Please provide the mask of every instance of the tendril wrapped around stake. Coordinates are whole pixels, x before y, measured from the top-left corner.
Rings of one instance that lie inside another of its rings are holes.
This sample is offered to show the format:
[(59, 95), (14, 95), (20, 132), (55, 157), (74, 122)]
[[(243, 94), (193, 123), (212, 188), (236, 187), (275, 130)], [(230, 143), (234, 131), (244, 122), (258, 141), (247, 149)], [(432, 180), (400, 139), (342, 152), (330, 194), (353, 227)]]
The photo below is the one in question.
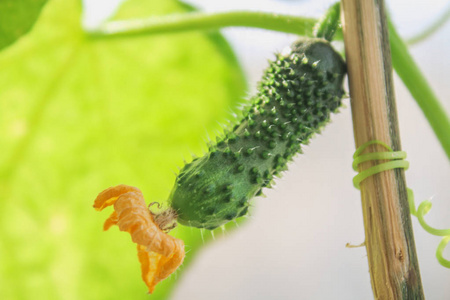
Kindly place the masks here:
[[(353, 183), (355, 188), (359, 189), (360, 183), (365, 179), (373, 175), (381, 172), (398, 168), (402, 168), (406, 171), (409, 167), (409, 162), (405, 160), (406, 156), (406, 151), (393, 151), (393, 149), (385, 143), (377, 140), (373, 140), (365, 143), (356, 150), (353, 156), (354, 160), (352, 166), (355, 171), (358, 171), (358, 165), (366, 161), (381, 160), (388, 160), (386, 162), (373, 166), (361, 172), (353, 178)], [(410, 211), (412, 215), (416, 217), (424, 230), (433, 235), (443, 237), (436, 251), (436, 255), (437, 259), (441, 265), (447, 268), (450, 268), (450, 260), (445, 259), (443, 256), (444, 249), (450, 241), (450, 229), (437, 229), (431, 226), (425, 221), (424, 216), (428, 213), (432, 206), (432, 203), (428, 200), (423, 201), (416, 210), (413, 191), (407, 187), (407, 193)], [(387, 152), (375, 152), (362, 154), (366, 148), (374, 144), (380, 145), (386, 148)]]
[(133, 242), (137, 244), (138, 256), (141, 266), (142, 278), (149, 289), (149, 293), (152, 293), (156, 284), (165, 279), (177, 269), (183, 261), (185, 254), (183, 241), (175, 238), (167, 234), (166, 231), (172, 229), (177, 215), (170, 209), (162, 212), (161, 214), (155, 214), (150, 211), (146, 204), (141, 191), (135, 187), (124, 185), (119, 185), (107, 189), (100, 193), (95, 200), (94, 207), (96, 210), (100, 211), (109, 206), (114, 205), (114, 211), (104, 224), (104, 231), (108, 230), (112, 225), (117, 225), (121, 231), (129, 232)]

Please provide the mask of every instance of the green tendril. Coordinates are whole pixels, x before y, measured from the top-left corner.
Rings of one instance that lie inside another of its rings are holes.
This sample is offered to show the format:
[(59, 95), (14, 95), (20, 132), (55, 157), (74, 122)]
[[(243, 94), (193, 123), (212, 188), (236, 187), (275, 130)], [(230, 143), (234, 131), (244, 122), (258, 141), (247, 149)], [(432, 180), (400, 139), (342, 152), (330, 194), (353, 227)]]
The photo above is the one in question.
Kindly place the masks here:
[[(406, 157), (406, 151), (393, 151), (393, 149), (386, 144), (377, 140), (364, 143), (356, 150), (353, 156), (354, 160), (352, 166), (355, 171), (358, 171), (358, 165), (364, 162), (376, 160), (390, 160), (388, 161), (371, 167), (361, 172), (353, 178), (353, 184), (355, 188), (360, 189), (360, 183), (367, 178), (373, 175), (381, 172), (398, 168), (402, 168), (406, 170), (409, 168), (409, 162), (404, 160)], [(436, 255), (438, 262), (445, 267), (450, 268), (450, 260), (445, 259), (443, 256), (444, 249), (450, 241), (450, 229), (436, 229), (427, 224), (424, 217), (430, 210), (432, 206), (431, 201), (427, 200), (421, 202), (416, 211), (413, 191), (408, 188), (407, 190), (409, 207), (412, 215), (416, 217), (424, 230), (433, 235), (438, 236), (444, 236), (437, 248)], [(376, 152), (365, 154), (361, 154), (366, 148), (374, 144), (381, 145), (389, 151), (385, 152)]]
[(446, 22), (450, 20), (450, 5), (447, 5), (447, 7), (443, 14), (438, 18), (431, 24), (419, 33), (412, 37), (407, 40), (408, 45), (413, 45), (419, 43), (423, 41), (431, 36), (444, 26)]
[(450, 261), (445, 259), (443, 256), (443, 252), (446, 246), (450, 241), (450, 236), (447, 236), (443, 238), (439, 244), (437, 249), (436, 252), (436, 256), (440, 264), (444, 266), (445, 267), (450, 268)]

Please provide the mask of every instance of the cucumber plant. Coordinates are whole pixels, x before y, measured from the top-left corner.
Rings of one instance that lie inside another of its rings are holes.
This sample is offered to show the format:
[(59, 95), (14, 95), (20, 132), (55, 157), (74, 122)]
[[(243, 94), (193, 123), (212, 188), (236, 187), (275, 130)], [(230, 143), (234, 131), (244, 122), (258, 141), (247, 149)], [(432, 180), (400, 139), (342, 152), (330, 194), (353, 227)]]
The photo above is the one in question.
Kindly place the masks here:
[[(183, 51), (179, 44), (158, 40), (157, 44), (144, 38), (132, 40), (131, 35), (139, 35), (203, 29), (215, 29), (226, 26), (247, 26), (311, 36), (314, 19), (298, 16), (256, 12), (192, 13), (154, 17), (158, 14), (172, 12), (171, 1), (154, 3), (135, 1), (118, 18), (151, 15), (150, 22), (119, 21), (123, 26), (140, 24), (141, 29), (133, 32), (125, 30), (116, 23), (111, 28), (120, 31), (122, 39), (108, 42), (91, 39), (82, 32), (79, 21), (81, 11), (79, 1), (52, 0), (44, 10), (38, 25), (22, 40), (2, 51), (1, 63), (4, 77), (2, 89), (2, 139), (1, 194), (4, 201), (3, 220), (7, 226), (3, 226), (1, 251), (5, 259), (2, 263), (4, 274), (0, 290), (1, 298), (26, 298), (35, 294), (57, 297), (63, 289), (67, 297), (88, 298), (92, 296), (92, 290), (80, 286), (93, 287), (98, 298), (129, 297), (133, 293), (142, 293), (142, 288), (126, 270), (136, 271), (128, 259), (125, 248), (111, 250), (110, 244), (97, 237), (98, 227), (85, 203), (101, 185), (116, 182), (146, 182), (156, 198), (167, 177), (161, 175), (173, 159), (168, 143), (158, 140), (159, 156), (147, 150), (154, 149), (153, 137), (158, 136), (160, 128), (164, 126), (164, 135), (173, 142), (171, 147), (180, 149), (197, 134), (192, 118), (183, 123), (188, 134), (176, 132), (182, 139), (173, 138), (178, 126), (166, 127), (161, 118), (173, 122), (173, 110), (163, 109), (157, 113), (160, 122), (151, 122), (145, 110), (137, 117), (138, 108), (153, 107), (152, 95), (171, 94), (173, 100), (184, 98), (186, 105), (194, 102), (204, 106), (203, 100), (187, 93), (168, 93), (174, 82), (149, 86), (149, 81), (155, 82), (155, 76), (164, 78), (173, 62), (182, 61), (187, 74), (183, 86), (201, 86), (198, 75), (203, 73), (211, 90), (217, 92), (213, 81), (224, 80), (228, 88), (222, 95), (236, 95), (238, 77), (232, 82), (212, 71), (215, 58), (207, 56), (215, 49), (195, 38), (189, 41), (195, 52)], [(422, 109), (450, 158), (449, 120), (400, 37), (389, 25), (394, 67)], [(263, 140), (274, 127), (281, 132), (283, 124), (261, 130), (260, 140), (245, 139), (250, 127), (249, 120), (242, 119), (238, 124), (244, 131), (232, 128), (212, 146), (209, 153), (238, 153), (239, 163), (251, 169), (274, 160), (275, 151)], [(189, 245), (190, 259), (202, 245), (198, 231), (181, 228), (175, 234)], [(270, 187), (271, 181), (261, 171), (249, 188), (240, 187), (241, 194), (246, 195), (246, 205), (262, 188), (251, 190), (254, 185)], [(221, 177), (241, 184), (240, 178), (252, 180), (250, 172), (235, 173), (229, 168), (230, 173), (222, 172)], [(261, 117), (277, 104), (256, 103), (262, 96), (258, 93), (253, 100)], [(218, 223), (229, 221), (225, 212), (235, 209), (224, 206), (220, 208), (223, 212), (213, 218), (206, 213), (203, 217)], [(246, 157), (236, 145), (245, 141), (253, 143), (256, 151)], [(175, 281), (171, 280), (158, 288), (154, 297), (167, 298), (167, 293)], [(19, 10), (7, 15), (13, 21), (8, 28), (16, 32), (20, 21)], [(208, 57), (208, 72), (195, 73), (195, 62), (203, 62)], [(298, 138), (298, 143), (307, 143), (317, 128)], [(288, 150), (288, 139), (283, 146), (276, 144), (277, 154), (281, 156)], [(286, 166), (279, 170), (271, 163), (266, 168), (273, 171), (272, 177), (278, 175)], [(257, 152), (267, 147), (268, 157), (265, 161)], [(110, 117), (118, 127), (94, 126), (107, 123)], [(77, 265), (89, 265), (89, 268), (69, 268), (75, 259)], [(232, 68), (215, 67), (223, 73), (237, 71)], [(236, 163), (224, 154), (219, 162)], [(210, 198), (196, 198), (201, 208)], [(180, 208), (180, 222), (189, 222), (189, 216), (183, 216)], [(207, 179), (205, 173), (199, 172), (199, 181)], [(148, 214), (147, 205), (143, 203), (141, 212)], [(115, 275), (119, 269), (127, 282)], [(180, 60), (172, 57), (179, 52), (184, 54)], [(200, 59), (186, 59), (194, 52)], [(212, 43), (223, 50), (227, 44)], [(36, 266), (45, 271), (36, 275)], [(335, 39), (342, 39), (339, 28)], [(111, 31), (105, 31), (104, 37), (112, 36)], [(221, 170), (228, 165), (221, 164), (216, 170)], [(227, 61), (223, 65), (232, 66), (234, 62)], [(195, 190), (185, 189), (192, 196)], [(130, 213), (136, 222), (138, 215)], [(157, 157), (159, 166), (152, 164)], [(122, 99), (133, 99), (132, 104)], [(248, 109), (247, 114), (258, 113)], [(208, 47), (209, 51), (196, 51)], [(74, 124), (78, 131), (71, 130)], [(209, 156), (197, 160), (207, 160)]]
[[(301, 152), (301, 145), (308, 143), (310, 138), (322, 128), (329, 120), (331, 112), (335, 112), (340, 105), (344, 92), (342, 86), (346, 70), (345, 64), (339, 53), (334, 50), (329, 43), (339, 28), (339, 3), (336, 3), (314, 27), (314, 38), (303, 38), (292, 45), (288, 50), (276, 55), (276, 59), (270, 63), (259, 85), (257, 94), (251, 99), (252, 103), (245, 111), (242, 118), (217, 138), (216, 143), (211, 143), (207, 153), (184, 166), (177, 177), (169, 199), (170, 209), (158, 214), (151, 212), (155, 217), (155, 221), (160, 229), (167, 231), (171, 229), (163, 224), (173, 224), (174, 218), (183, 225), (212, 230), (247, 213), (250, 200), (254, 197), (260, 195), (264, 187), (271, 187), (274, 178), (287, 168), (287, 164), (297, 153)], [(290, 21), (306, 23), (309, 21), (288, 17), (278, 24), (278, 17), (248, 13), (197, 15), (168, 19), (165, 25), (175, 31), (180, 30), (203, 28), (234, 25), (241, 26), (242, 16), (258, 17), (248, 23), (258, 27), (289, 32), (296, 32)], [(136, 22), (127, 24), (113, 24), (93, 33), (102, 35), (102, 30), (113, 36), (119, 36), (127, 32), (131, 34), (141, 34), (161, 30), (157, 25), (135, 27)], [(271, 24), (261, 24), (260, 17), (266, 18)], [(238, 17), (238, 21), (232, 17)]]

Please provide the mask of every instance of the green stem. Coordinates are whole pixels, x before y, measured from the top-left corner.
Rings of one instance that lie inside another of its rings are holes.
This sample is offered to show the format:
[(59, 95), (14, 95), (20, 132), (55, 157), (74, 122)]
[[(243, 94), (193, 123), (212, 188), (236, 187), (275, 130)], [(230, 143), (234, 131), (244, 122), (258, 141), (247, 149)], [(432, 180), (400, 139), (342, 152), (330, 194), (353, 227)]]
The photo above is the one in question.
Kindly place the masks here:
[(340, 1), (331, 6), (323, 16), (316, 24), (314, 28), (314, 34), (316, 37), (320, 37), (325, 39), (331, 42), (340, 25)]
[(257, 12), (235, 11), (237, 12), (213, 13), (189, 13), (164, 16), (154, 16), (149, 18), (108, 22), (93, 30), (88, 31), (89, 36), (97, 37), (112, 37), (136, 35), (142, 35), (154, 33), (162, 33), (188, 31), (190, 30), (215, 29), (232, 26), (237, 27), (252, 27), (284, 32), (308, 36), (312, 36), (313, 27), (316, 23), (316, 19), (270, 13)]
[(440, 17), (428, 27), (418, 34), (416, 35), (411, 38), (407, 39), (407, 44), (412, 45), (420, 42), (424, 40), (433, 34), (441, 28), (450, 18), (450, 4), (442, 15), (441, 17)]
[[(91, 37), (98, 38), (118, 37), (197, 30), (205, 30), (218, 29), (224, 27), (253, 27), (307, 36), (313, 36), (313, 28), (317, 21), (316, 19), (269, 13), (237, 11), (238, 12), (214, 13), (193, 13), (153, 17), (145, 19), (117, 21), (109, 22), (94, 30), (87, 32)], [(389, 27), (393, 66), (396, 71), (422, 110), (450, 160), (450, 125), (450, 121), (439, 101), (409, 53), (407, 47), (396, 31), (394, 27), (390, 22)], [(334, 40), (342, 40), (342, 31), (337, 30)]]
[(389, 31), (393, 65), (397, 73), (416, 101), (430, 124), (448, 157), (450, 160), (450, 120), (441, 104), (410, 54), (406, 45), (398, 34), (391, 22), (389, 24)]

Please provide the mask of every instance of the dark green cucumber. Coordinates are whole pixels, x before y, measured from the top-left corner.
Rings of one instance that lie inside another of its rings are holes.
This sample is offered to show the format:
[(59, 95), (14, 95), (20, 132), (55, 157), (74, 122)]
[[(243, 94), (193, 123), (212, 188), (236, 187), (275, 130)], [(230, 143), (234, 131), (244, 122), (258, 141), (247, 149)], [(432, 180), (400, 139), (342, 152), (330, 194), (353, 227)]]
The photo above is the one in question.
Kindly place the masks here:
[(312, 135), (320, 130), (323, 125), (329, 121), (330, 113), (336, 111), (341, 104), (341, 99), (344, 93), (342, 86), (346, 70), (345, 64), (341, 57), (326, 40), (309, 38), (295, 42), (288, 53), (279, 54), (266, 71), (251, 105), (240, 122), (229, 132), (218, 138), (217, 144), (210, 146), (209, 152), (202, 157), (195, 159), (180, 171), (170, 196), (171, 207), (178, 213), (178, 222), (185, 225), (201, 228), (213, 229), (229, 221), (246, 214), (250, 199), (260, 194), (264, 187), (270, 187), (273, 177), (287, 169), (286, 165), (296, 153), (301, 152), (301, 144), (306, 144)]

